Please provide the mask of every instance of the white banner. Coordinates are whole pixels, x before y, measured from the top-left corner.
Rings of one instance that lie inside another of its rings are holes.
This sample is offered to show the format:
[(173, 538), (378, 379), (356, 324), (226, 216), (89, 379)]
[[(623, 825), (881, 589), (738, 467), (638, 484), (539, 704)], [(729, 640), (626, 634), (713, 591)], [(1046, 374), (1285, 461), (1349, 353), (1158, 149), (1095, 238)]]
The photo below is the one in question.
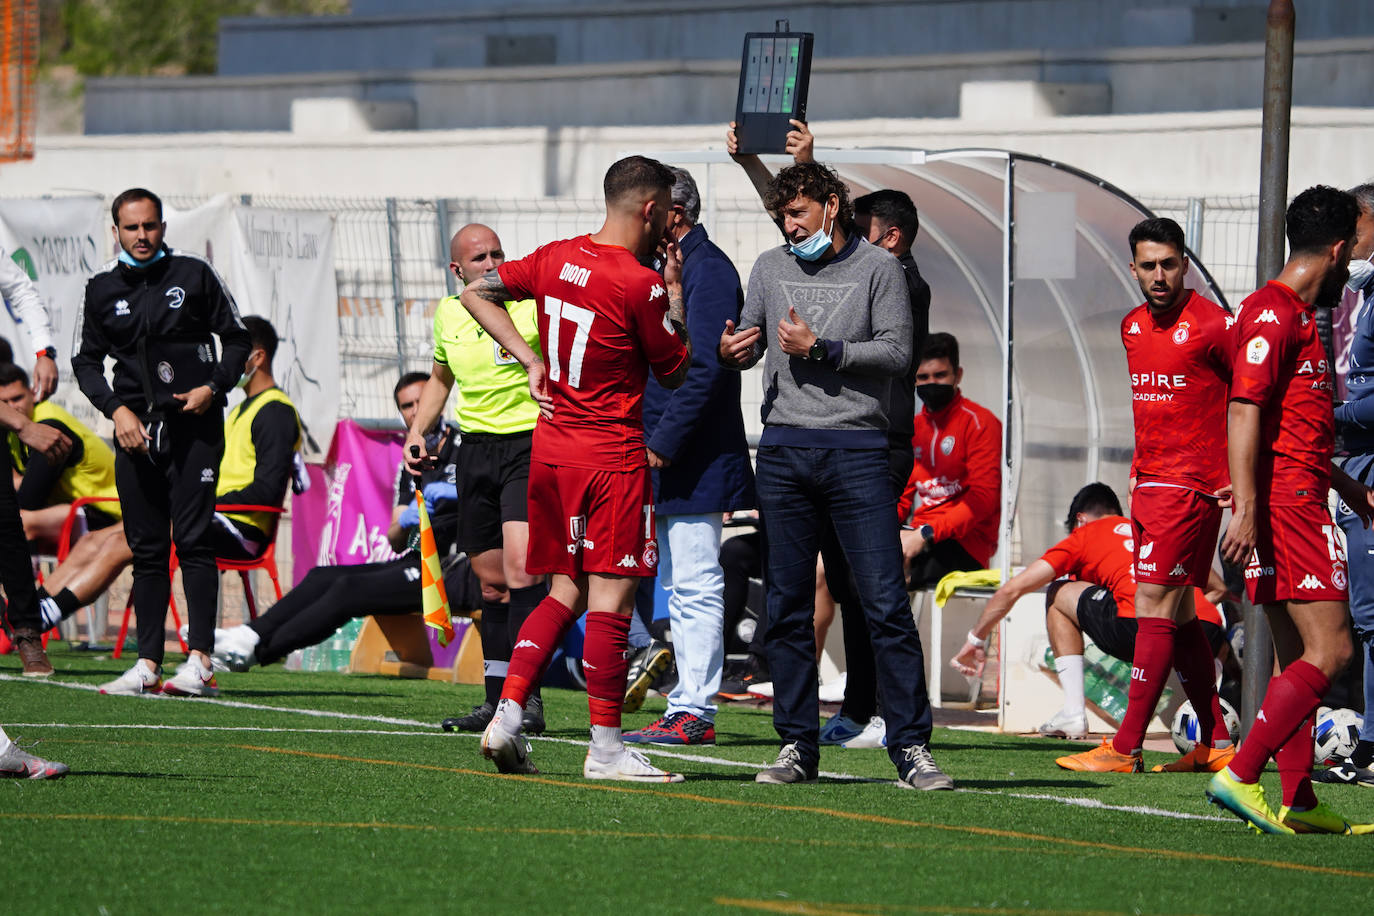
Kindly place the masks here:
[[(11, 257), (33, 278), (51, 316), (60, 377), (59, 387), (54, 400), (87, 422), (103, 421), (76, 387), (69, 363), (74, 350), (86, 280), (110, 259), (113, 244), (108, 210), (102, 199), (92, 196), (43, 199), (0, 199), (0, 256)], [(27, 330), (20, 327), (8, 302), (0, 313), (0, 332), (12, 345), (18, 363), (31, 371), (35, 355)]]
[[(206, 257), (220, 274), (243, 315), (259, 315), (270, 320), (281, 340), (271, 368), (278, 384), (295, 403), (308, 434), (304, 448), (309, 456), (319, 456), (327, 446), (338, 416), (340, 383), (338, 349), (338, 295), (333, 263), (334, 220), (330, 214), (236, 206), (224, 195), (190, 211), (166, 210), (168, 245)], [(231, 395), (230, 404), (236, 403), (238, 395)]]

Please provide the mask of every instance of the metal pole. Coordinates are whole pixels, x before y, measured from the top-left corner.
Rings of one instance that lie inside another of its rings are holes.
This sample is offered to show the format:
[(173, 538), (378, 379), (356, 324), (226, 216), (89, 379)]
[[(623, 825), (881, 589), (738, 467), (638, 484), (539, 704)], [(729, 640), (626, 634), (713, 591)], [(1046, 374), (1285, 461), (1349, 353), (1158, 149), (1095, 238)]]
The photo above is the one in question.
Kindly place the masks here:
[(401, 272), (401, 253), (400, 230), (397, 212), (397, 202), (395, 198), (386, 198), (386, 205), (394, 318), (395, 319), (398, 375), (406, 373), (405, 338), (405, 308)]
[[(1279, 273), (1284, 263), (1284, 217), (1287, 201), (1287, 191), (1295, 13), (1291, 0), (1271, 0), (1268, 8), (1265, 57), (1262, 132), (1261, 176), (1256, 285), (1262, 286)], [(1244, 604), (1245, 645), (1242, 686), (1242, 727), (1247, 734), (1263, 700), (1272, 673), (1273, 649), (1271, 634), (1262, 609), (1253, 607), (1247, 600)]]
[(447, 269), (451, 259), (450, 252), (451, 233), (447, 202), (445, 198), (437, 198), (435, 202), (438, 239), (438, 263), (443, 269), (447, 294), (452, 296), (457, 294), (457, 279), (452, 270)]
[(1185, 222), (1185, 235), (1188, 247), (1194, 256), (1201, 258), (1203, 253), (1203, 241), (1205, 202), (1202, 198), (1194, 198), (1187, 199)]

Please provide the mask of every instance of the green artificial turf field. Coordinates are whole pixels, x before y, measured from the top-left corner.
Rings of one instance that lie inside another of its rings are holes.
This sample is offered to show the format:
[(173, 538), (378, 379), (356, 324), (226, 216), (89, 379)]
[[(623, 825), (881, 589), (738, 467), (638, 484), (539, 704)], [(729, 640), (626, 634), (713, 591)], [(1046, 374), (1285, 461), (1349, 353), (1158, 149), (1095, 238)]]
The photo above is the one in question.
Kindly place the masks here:
[[(0, 780), (0, 835), (6, 867), (3, 911), (11, 913), (130, 913), (190, 905), (193, 911), (703, 912), (844, 913), (1294, 913), (1328, 900), (1347, 906), (1374, 897), (1374, 837), (1260, 837), (1204, 802), (1205, 775), (1102, 775), (1061, 772), (1052, 762), (1066, 743), (939, 728), (933, 741), (937, 759), (959, 784), (953, 794), (898, 790), (884, 751), (824, 749), (818, 786), (755, 785), (752, 776), (778, 748), (767, 710), (727, 707), (719, 714), (717, 746), (650, 753), (655, 762), (687, 774), (682, 785), (591, 784), (580, 777), (586, 734), (585, 696), (567, 690), (546, 691), (549, 739), (533, 742), (540, 776), (501, 776), (480, 756), (476, 736), (441, 733), (433, 724), (480, 701), (480, 689), (417, 681), (270, 670), (221, 675), (219, 700), (101, 697), (89, 688), (118, 674), (126, 664), (53, 645), (57, 675), (48, 683), (23, 680), (14, 656), (0, 658), (0, 725), (41, 755), (69, 763), (73, 775), (61, 781)], [(1374, 790), (1323, 786), (1322, 797), (1349, 819), (1374, 821)], [(626, 726), (644, 725), (663, 708), (653, 699)], [(1278, 777), (1271, 770), (1264, 782), (1275, 795)], [(1168, 758), (1147, 753), (1147, 766)]]

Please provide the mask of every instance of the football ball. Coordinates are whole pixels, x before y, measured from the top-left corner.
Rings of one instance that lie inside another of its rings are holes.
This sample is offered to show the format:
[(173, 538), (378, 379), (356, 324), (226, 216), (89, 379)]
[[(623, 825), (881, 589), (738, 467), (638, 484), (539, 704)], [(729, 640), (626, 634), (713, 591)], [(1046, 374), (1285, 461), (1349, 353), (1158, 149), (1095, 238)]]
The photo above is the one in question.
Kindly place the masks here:
[(1318, 712), (1314, 734), (1314, 755), (1316, 764), (1338, 763), (1352, 754), (1359, 739), (1359, 733), (1363, 723), (1362, 717), (1352, 709), (1322, 707)]
[[(1190, 701), (1186, 701), (1176, 710), (1171, 727), (1171, 735), (1180, 754), (1186, 754), (1192, 751), (1198, 741), (1199, 735), (1198, 721)], [(1239, 717), (1230, 703), (1224, 699), (1220, 699), (1225, 721), (1233, 743), (1239, 742), (1240, 728)]]

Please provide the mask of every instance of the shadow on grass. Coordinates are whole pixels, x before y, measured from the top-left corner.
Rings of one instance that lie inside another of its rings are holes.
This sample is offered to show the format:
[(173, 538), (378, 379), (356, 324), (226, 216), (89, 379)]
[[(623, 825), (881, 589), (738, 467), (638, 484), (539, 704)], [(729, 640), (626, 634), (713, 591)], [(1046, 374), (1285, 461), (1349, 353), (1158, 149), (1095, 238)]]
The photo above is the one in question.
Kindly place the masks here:
[(107, 777), (195, 782), (201, 782), (205, 780), (236, 780), (242, 778), (242, 774), (211, 775), (202, 773), (189, 774), (179, 773), (160, 773), (144, 771), (121, 771), (79, 770), (70, 770), (65, 778), (78, 777)]
[(1051, 778), (1022, 778), (1011, 777), (985, 780), (958, 779), (956, 783), (958, 788), (999, 790), (1012, 789), (1041, 788), (1063, 790), (1089, 790), (1110, 788), (1113, 784), (1079, 779)]

